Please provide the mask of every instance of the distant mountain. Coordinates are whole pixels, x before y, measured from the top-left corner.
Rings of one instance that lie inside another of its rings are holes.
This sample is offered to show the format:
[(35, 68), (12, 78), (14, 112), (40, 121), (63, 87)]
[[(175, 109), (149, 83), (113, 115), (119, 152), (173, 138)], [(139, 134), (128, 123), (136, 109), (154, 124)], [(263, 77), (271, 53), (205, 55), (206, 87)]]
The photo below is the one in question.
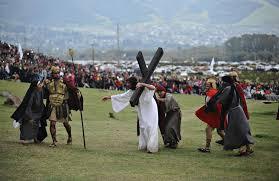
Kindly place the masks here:
[[(216, 1), (208, 0), (139, 0), (119, 0), (115, 1), (111, 0), (27, 0), (1, 0), (0, 7), (0, 18), (15, 22), (20, 22), (30, 24), (52, 26), (62, 26), (74, 24), (91, 26), (100, 25), (106, 25), (119, 23), (124, 24), (132, 24), (142, 22), (147, 22), (154, 21), (159, 19), (164, 22), (174, 21), (185, 22), (194, 22), (200, 24), (206, 23), (219, 24), (234, 24), (239, 22), (264, 7), (279, 11), (279, 4), (278, 0), (268, 0), (264, 1), (260, 0), (220, 0)], [(270, 19), (278, 19), (278, 17), (273, 16), (269, 16)], [(267, 20), (272, 22), (275, 20)]]
[(277, 0), (268, 0), (266, 1), (262, 0), (258, 0), (261, 5), (262, 6), (258, 8), (240, 21), (239, 21), (238, 25), (259, 26), (268, 26), (279, 25), (279, 1)]
[(273, 5), (279, 7), (279, 1), (277, 0), (268, 0), (266, 1)]
[(0, 0), (0, 38), (6, 41), (17, 42), (26, 42), (32, 46), (58, 50), (62, 48), (75, 46), (80, 48), (84, 48), (96, 41), (97, 48), (115, 48), (116, 42), (116, 24), (120, 24), (120, 42), (122, 47), (145, 48), (160, 46), (171, 47), (171, 48), (221, 44), (232, 36), (239, 36), (245, 33), (266, 33), (279, 35), (279, 0)]

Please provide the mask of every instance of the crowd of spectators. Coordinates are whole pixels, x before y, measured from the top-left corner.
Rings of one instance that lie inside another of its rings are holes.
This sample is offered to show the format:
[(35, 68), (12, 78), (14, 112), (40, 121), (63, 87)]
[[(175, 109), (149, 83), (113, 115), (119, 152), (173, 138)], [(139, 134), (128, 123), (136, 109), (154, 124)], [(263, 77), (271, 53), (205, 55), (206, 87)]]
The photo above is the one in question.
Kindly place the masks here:
[[(23, 49), (23, 58), (20, 60), (18, 47), (4, 42), (0, 42), (0, 79), (12, 79), (16, 81), (26, 82), (30, 82), (35, 75), (41, 79), (47, 79), (50, 75), (52, 66), (56, 65), (60, 67), (60, 75), (66, 79), (69, 78), (75, 79), (79, 87), (96, 88), (100, 89), (121, 90), (125, 90), (125, 84), (128, 77), (137, 73), (133, 72), (115, 72), (109, 69), (101, 70), (89, 64), (85, 65), (78, 64), (74, 65), (73, 63), (61, 60), (60, 59), (33, 52), (32, 50)], [(165, 87), (168, 92), (172, 93), (189, 94), (204, 95), (206, 78), (195, 76), (181, 78), (176, 76), (161, 74), (153, 77), (153, 81)], [(270, 84), (259, 84), (248, 82), (242, 82), (241, 84), (245, 92), (247, 98), (264, 99), (266, 95), (279, 95), (279, 87), (278, 83)]]

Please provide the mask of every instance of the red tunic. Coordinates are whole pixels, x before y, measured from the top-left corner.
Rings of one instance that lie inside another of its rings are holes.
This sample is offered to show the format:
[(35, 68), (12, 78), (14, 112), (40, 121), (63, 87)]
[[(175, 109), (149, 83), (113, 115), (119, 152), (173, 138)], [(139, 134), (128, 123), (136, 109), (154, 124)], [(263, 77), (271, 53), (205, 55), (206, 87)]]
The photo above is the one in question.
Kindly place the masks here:
[(210, 97), (210, 98), (214, 96), (218, 91), (219, 90), (215, 89), (212, 88), (210, 89), (206, 92), (206, 95)]
[[(219, 102), (217, 105), (217, 112), (205, 112), (205, 107), (207, 106), (203, 106), (196, 111), (195, 114), (200, 120), (206, 123), (211, 127), (214, 128), (218, 128), (220, 127), (220, 123), (221, 115), (222, 106)], [(211, 98), (212, 97), (219, 91), (216, 89), (208, 89), (210, 90), (206, 92), (206, 95)]]

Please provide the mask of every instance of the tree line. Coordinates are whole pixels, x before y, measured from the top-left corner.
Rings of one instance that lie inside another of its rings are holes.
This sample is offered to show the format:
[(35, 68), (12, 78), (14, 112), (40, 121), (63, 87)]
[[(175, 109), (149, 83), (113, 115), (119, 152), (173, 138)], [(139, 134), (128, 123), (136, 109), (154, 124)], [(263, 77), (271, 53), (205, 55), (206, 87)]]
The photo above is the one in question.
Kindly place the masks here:
[(279, 58), (279, 39), (276, 35), (258, 34), (245, 34), (240, 37), (233, 37), (228, 40), (224, 43), (226, 54), (230, 59), (234, 61), (253, 60), (260, 60), (269, 62), (273, 61), (278, 62)]
[[(224, 42), (223, 44), (215, 46), (213, 45), (206, 46), (202, 46), (187, 48), (179, 47), (171, 49), (166, 49), (162, 60), (167, 60), (176, 63), (187, 61), (193, 61), (197, 62), (202, 61), (211, 61), (212, 57), (214, 57), (216, 61), (244, 61), (249, 60), (254, 61), (258, 60), (268, 62), (275, 62), (279, 63), (279, 39), (276, 35), (260, 34), (245, 34), (239, 37), (233, 37)], [(95, 59), (100, 60), (115, 60), (120, 59), (133, 60), (139, 50), (133, 49), (112, 49), (104, 51), (96, 50), (94, 51)], [(77, 59), (92, 59), (92, 49), (89, 48), (77, 54)], [(146, 49), (142, 50), (147, 60), (152, 58), (155, 50)]]

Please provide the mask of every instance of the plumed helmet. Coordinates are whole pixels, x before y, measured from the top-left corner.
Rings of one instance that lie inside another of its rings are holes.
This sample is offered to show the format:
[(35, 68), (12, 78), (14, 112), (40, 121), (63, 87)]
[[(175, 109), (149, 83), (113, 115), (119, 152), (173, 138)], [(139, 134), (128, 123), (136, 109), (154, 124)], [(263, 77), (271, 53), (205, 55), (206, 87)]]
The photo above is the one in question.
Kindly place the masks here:
[(51, 71), (52, 74), (59, 74), (60, 70), (58, 66), (52, 66)]
[(217, 88), (216, 81), (214, 78), (211, 78), (207, 79), (206, 83), (212, 84), (211, 85), (211, 87), (215, 89)]
[(235, 81), (239, 81), (239, 78), (237, 72), (233, 71), (229, 73), (229, 77), (230, 75)]

